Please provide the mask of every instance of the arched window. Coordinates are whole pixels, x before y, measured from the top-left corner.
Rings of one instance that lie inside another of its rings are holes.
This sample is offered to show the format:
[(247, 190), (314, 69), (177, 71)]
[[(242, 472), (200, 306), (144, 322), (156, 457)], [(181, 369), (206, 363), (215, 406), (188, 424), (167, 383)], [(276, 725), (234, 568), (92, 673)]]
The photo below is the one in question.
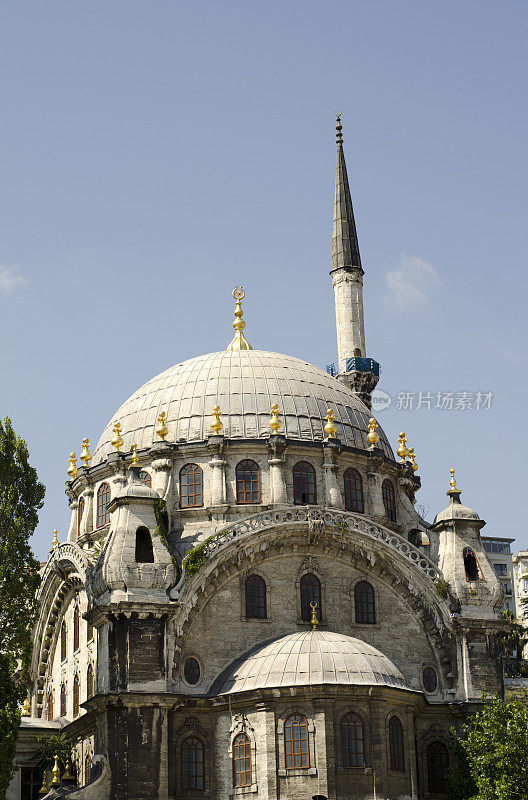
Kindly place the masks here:
[(304, 461), (300, 461), (293, 467), (294, 503), (304, 505), (316, 503), (316, 494), (315, 471), (313, 466), (308, 462)]
[(284, 723), (284, 737), (285, 759), (285, 765), (287, 769), (296, 768), (308, 768), (310, 764), (309, 761), (308, 738), (308, 726), (306, 718), (302, 715), (298, 714), (294, 714), (287, 718)]
[(311, 602), (317, 603), (317, 616), (320, 622), (322, 617), (321, 583), (315, 574), (309, 573), (302, 576), (300, 582), (301, 608), (301, 619), (310, 622), (312, 613)]
[(242, 732), (235, 736), (232, 747), (233, 773), (233, 784), (235, 788), (247, 786), (251, 786), (252, 780), (251, 749), (251, 745), (249, 737), (246, 733)]
[(60, 716), (63, 717), (66, 715), (66, 688), (64, 684), (61, 685), (60, 694)]
[(360, 473), (354, 468), (347, 468), (344, 473), (345, 505), (346, 510), (360, 513), (364, 513), (364, 503), (362, 479)]
[(479, 566), (474, 551), (470, 548), (466, 547), (463, 552), (464, 566), (467, 580), (471, 582), (479, 581), (481, 578)]
[(86, 678), (87, 692), (87, 699), (89, 699), (93, 696), (94, 692), (94, 674), (93, 665), (89, 664), (87, 668)]
[(152, 485), (151, 476), (147, 471), (143, 470), (142, 469), (139, 473), (139, 481), (146, 486), (150, 488), (151, 488)]
[(88, 753), (85, 758), (84, 775), (84, 783), (86, 784), (89, 780), (91, 776), (92, 762), (92, 758)]
[(67, 656), (67, 631), (66, 622), (63, 620), (60, 631), (60, 651), (61, 661), (65, 660)]
[(181, 784), (183, 790), (204, 790), (204, 750), (203, 743), (196, 737), (192, 736), (185, 739), (181, 745)]
[(257, 503), (261, 503), (260, 474), (260, 469), (257, 463), (251, 460), (246, 459), (238, 463), (235, 470), (236, 478), (236, 500), (238, 504)]
[(396, 515), (395, 493), (393, 484), (389, 479), (385, 479), (382, 484), (382, 495), (385, 512), (385, 517), (392, 522), (397, 522)]
[(152, 540), (150, 532), (146, 527), (143, 526), (138, 528), (136, 532), (135, 549), (135, 559), (136, 563), (154, 563), (154, 557)]
[(364, 767), (365, 762), (364, 753), (364, 733), (362, 720), (356, 713), (346, 713), (341, 720), (341, 740), (343, 768), (349, 768)]
[(84, 497), (80, 497), (78, 504), (77, 515), (77, 533), (80, 537), (81, 522), (84, 511), (85, 505), (85, 501)]
[(355, 620), (357, 624), (376, 624), (375, 601), (375, 596), (373, 586), (367, 581), (359, 581), (355, 586), (354, 590), (355, 612)]
[(404, 730), (401, 721), (396, 716), (392, 716), (389, 722), (389, 743), (390, 769), (394, 771), (405, 772)]
[(103, 482), (99, 487), (97, 493), (97, 498), (96, 527), (98, 528), (110, 522), (110, 515), (108, 511), (108, 506), (110, 502), (111, 493), (109, 483)]
[(432, 794), (441, 794), (447, 792), (447, 779), (449, 764), (449, 758), (447, 749), (443, 743), (437, 741), (428, 745), (426, 752), (428, 783), (428, 791)]
[(48, 721), (52, 721), (54, 717), (53, 700), (53, 693), (51, 690), (48, 692), (47, 699), (47, 719)]
[(79, 630), (80, 618), (78, 606), (76, 605), (74, 609), (73, 620), (73, 647), (74, 651), (78, 650), (80, 645), (79, 638)]
[(87, 640), (88, 642), (93, 640), (93, 625), (89, 622), (87, 622)]
[(73, 716), (75, 717), (79, 715), (79, 678), (77, 674), (75, 674), (73, 682)]
[(245, 593), (246, 617), (251, 618), (267, 618), (266, 599), (266, 582), (258, 575), (249, 575), (245, 582)]
[(180, 471), (180, 508), (198, 507), (203, 505), (203, 476), (202, 469), (196, 464), (191, 463), (184, 466)]

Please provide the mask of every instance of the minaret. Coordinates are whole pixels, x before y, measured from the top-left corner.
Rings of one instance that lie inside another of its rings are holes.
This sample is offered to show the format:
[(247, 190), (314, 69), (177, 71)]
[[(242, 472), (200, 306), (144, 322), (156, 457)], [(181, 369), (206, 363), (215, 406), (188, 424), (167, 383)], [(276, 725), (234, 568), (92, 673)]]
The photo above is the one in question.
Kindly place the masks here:
[(371, 407), (371, 393), (379, 380), (379, 364), (366, 356), (362, 289), (364, 272), (362, 268), (355, 222), (343, 148), (342, 128), (340, 115), (337, 115), (337, 157), (332, 247), (332, 267), (331, 271), (335, 300), (338, 353), (338, 377), (360, 396), (369, 408)]

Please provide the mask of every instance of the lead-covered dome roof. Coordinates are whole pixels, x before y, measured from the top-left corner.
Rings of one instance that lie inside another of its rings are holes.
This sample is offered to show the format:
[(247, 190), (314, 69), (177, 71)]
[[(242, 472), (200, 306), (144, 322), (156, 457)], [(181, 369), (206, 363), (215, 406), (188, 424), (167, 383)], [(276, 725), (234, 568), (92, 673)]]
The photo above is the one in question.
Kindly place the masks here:
[(261, 689), (325, 684), (340, 685), (379, 685), (397, 688), (409, 689), (404, 677), (394, 664), (382, 653), (366, 642), (341, 633), (318, 630), (311, 630), (289, 634), (264, 644), (258, 645), (236, 661), (222, 673), (213, 685), (210, 694), (219, 695)]
[[(158, 438), (155, 433), (156, 420), (161, 410), (167, 414), (168, 442), (204, 440), (211, 432), (210, 425), (213, 408), (217, 403), (221, 409), (224, 436), (232, 438), (250, 439), (269, 436), (270, 406), (277, 402), (284, 426), (280, 432), (293, 439), (320, 441), (324, 438), (323, 428), (328, 407), (334, 410), (337, 427), (337, 436), (343, 444), (362, 449), (367, 449), (369, 410), (346, 386), (317, 367), (294, 357), (260, 350), (240, 350), (211, 353), (181, 362), (151, 379), (139, 389), (116, 411), (103, 433), (94, 453), (94, 464), (103, 460), (111, 450), (112, 428), (116, 420), (122, 424), (125, 453), (135, 442), (139, 449), (150, 448)], [(379, 445), (387, 456), (393, 458), (392, 451), (384, 433), (380, 430)]]

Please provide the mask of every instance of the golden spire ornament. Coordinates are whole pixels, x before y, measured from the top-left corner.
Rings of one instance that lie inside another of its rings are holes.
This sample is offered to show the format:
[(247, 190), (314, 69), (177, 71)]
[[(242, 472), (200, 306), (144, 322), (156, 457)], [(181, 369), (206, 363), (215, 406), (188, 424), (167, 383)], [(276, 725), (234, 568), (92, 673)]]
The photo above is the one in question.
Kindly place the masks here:
[(138, 447), (136, 443), (133, 443), (131, 447), (133, 456), (132, 459), (131, 465), (134, 466), (139, 466), (138, 452)]
[(244, 336), (242, 332), (246, 324), (243, 319), (243, 312), (241, 306), (241, 300), (245, 298), (245, 293), (241, 287), (236, 286), (233, 291), (232, 295), (236, 302), (235, 309), (235, 319), (233, 322), (233, 326), (235, 330), (235, 335), (233, 339), (227, 347), (227, 351), (251, 350), (253, 349)]
[(168, 428), (166, 424), (166, 413), (162, 411), (157, 418), (158, 424), (156, 428), (156, 434), (164, 441), (168, 433)]
[(63, 782), (67, 781), (71, 781), (74, 780), (74, 775), (73, 777), (72, 770), (71, 757), (68, 757), (66, 765), (66, 769), (62, 777)]
[(399, 446), (397, 450), (397, 454), (400, 458), (400, 463), (405, 463), (405, 459), (408, 454), (408, 450), (406, 446), (407, 439), (405, 433), (401, 432), (399, 435), (398, 440)]
[(278, 404), (272, 404), (270, 412), (271, 417), (269, 422), (269, 426), (272, 430), (272, 434), (275, 435), (279, 434), (279, 432), (283, 425), (280, 415)]
[(312, 610), (311, 613), (311, 619), (310, 621), (312, 630), (317, 630), (319, 622), (317, 611), (318, 603), (312, 600), (310, 604)]
[(58, 530), (56, 529), (55, 528), (53, 532), (52, 549), (54, 549), (59, 545), (58, 534)]
[(335, 421), (334, 411), (331, 409), (327, 409), (327, 421), (324, 427), (324, 430), (328, 438), (335, 438), (337, 427)]
[(111, 445), (119, 452), (124, 443), (124, 441), (121, 435), (122, 427), (120, 423), (117, 420), (113, 428), (114, 436), (111, 441)]
[(90, 445), (89, 438), (85, 437), (82, 442), (82, 449), (81, 453), (80, 458), (84, 463), (86, 468), (89, 468), (90, 462), (93, 457), (90, 451)]
[(21, 714), (24, 717), (29, 717), (30, 715), (30, 700), (29, 689), (26, 696), (26, 697), (24, 701), (23, 708)]
[(451, 468), (450, 472), (451, 476), (450, 481), (450, 489), (445, 493), (448, 495), (456, 494), (460, 494), (460, 490), (458, 489), (457, 484), (455, 478), (455, 469)]
[(39, 796), (44, 796), (48, 794), (49, 792), (49, 788), (47, 782), (47, 774), (45, 769), (43, 773), (43, 778), (42, 785), (39, 791)]
[(51, 782), (51, 786), (60, 786), (60, 777), (59, 756), (55, 754), (54, 759), (54, 766), (52, 770), (53, 777)]
[(71, 452), (68, 460), (69, 464), (67, 471), (69, 477), (72, 481), (76, 479), (78, 471), (77, 468), (77, 457), (75, 452)]
[(375, 446), (379, 441), (379, 435), (377, 432), (378, 424), (375, 419), (376, 418), (371, 417), (368, 424), (369, 430), (367, 437), (370, 444), (369, 450), (374, 450)]
[(210, 425), (210, 426), (213, 431), (214, 435), (220, 435), (223, 428), (223, 424), (220, 418), (221, 417), (220, 408), (217, 404), (213, 410), (212, 417), (213, 415), (213, 420)]
[(415, 459), (415, 453), (414, 448), (410, 447), (412, 448), (408, 448), (408, 457), (410, 461), (412, 468), (413, 472), (416, 472), (418, 469), (418, 465)]

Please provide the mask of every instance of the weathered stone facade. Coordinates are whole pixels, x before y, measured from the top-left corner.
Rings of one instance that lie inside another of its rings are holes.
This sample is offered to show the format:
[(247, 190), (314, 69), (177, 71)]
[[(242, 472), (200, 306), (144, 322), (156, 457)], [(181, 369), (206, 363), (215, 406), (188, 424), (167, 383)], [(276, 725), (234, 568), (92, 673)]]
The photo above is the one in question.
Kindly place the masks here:
[[(95, 451), (93, 466), (81, 468), (66, 488), (72, 513), (68, 541), (54, 549), (44, 569), (31, 672), (31, 716), (24, 719), (24, 742), (31, 727), (65, 730), (74, 739), (80, 798), (181, 800), (191, 797), (218, 800), (242, 795), (261, 800), (304, 800), (316, 796), (335, 800), (414, 799), (445, 796), (448, 730), (477, 705), (483, 692), (502, 692), (500, 584), (482, 548), (479, 517), (460, 503), (460, 492), (452, 485), (449, 504), (431, 526), (415, 511), (415, 496), (421, 485), (410, 461), (396, 461), (383, 431), (378, 442), (368, 439), (370, 394), (378, 375), (365, 357), (361, 264), (339, 129), (332, 271), (338, 328), (339, 375), (335, 378), (298, 359), (262, 351), (231, 349), (181, 363), (141, 387), (113, 416)], [(112, 446), (112, 427), (118, 419), (123, 426), (123, 452)], [(223, 426), (220, 435), (210, 431), (211, 412), (219, 404)], [(269, 425), (271, 405), (278, 405), (281, 429)], [(156, 429), (159, 412), (165, 413), (167, 431)], [(138, 444), (139, 463), (132, 459), (131, 444)]]

